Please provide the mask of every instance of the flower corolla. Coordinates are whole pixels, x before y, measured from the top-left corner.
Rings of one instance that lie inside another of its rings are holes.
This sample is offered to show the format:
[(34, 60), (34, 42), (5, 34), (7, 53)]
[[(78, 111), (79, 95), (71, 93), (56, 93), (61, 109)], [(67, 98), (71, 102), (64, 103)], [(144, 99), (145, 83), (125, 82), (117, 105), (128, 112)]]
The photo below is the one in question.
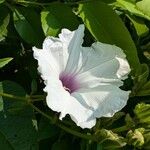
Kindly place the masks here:
[(123, 84), (123, 79), (126, 79), (130, 71), (130, 67), (127, 60), (125, 55), (122, 49), (114, 45), (107, 44), (99, 42), (96, 42), (91, 45), (91, 47), (84, 47), (82, 46), (84, 34), (84, 25), (80, 25), (77, 30), (73, 31), (66, 29), (62, 29), (61, 33), (60, 33), (58, 38), (52, 37), (48, 37), (44, 40), (42, 49), (38, 49), (33, 46), (34, 58), (38, 60), (38, 69), (45, 84), (44, 90), (47, 94), (46, 100), (48, 107), (55, 111), (60, 112), (60, 119), (64, 118), (68, 113), (72, 120), (79, 126), (83, 128), (92, 128), (96, 123), (96, 118), (105, 117), (111, 117), (117, 112), (123, 108), (126, 104), (129, 96), (130, 91), (126, 91), (119, 89)]

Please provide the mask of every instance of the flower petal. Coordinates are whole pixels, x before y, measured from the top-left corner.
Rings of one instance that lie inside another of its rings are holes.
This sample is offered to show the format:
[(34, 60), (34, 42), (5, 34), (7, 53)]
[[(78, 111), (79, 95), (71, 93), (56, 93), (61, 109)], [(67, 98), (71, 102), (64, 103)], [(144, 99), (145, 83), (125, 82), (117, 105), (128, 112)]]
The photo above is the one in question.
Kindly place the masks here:
[(95, 80), (104, 83), (110, 81), (116, 83), (121, 86), (122, 84), (122, 83), (121, 79), (125, 79), (129, 73), (130, 72), (130, 68), (128, 63), (125, 57), (126, 57), (122, 50), (118, 47), (113, 45), (106, 44), (98, 42), (96, 42), (89, 48), (84, 48), (82, 51), (82, 63), (83, 65), (80, 70), (78, 77), (79, 81), (80, 81), (84, 84), (87, 82), (96, 83)]
[(124, 91), (120, 89), (116, 86), (109, 84), (104, 84), (95, 88), (89, 89), (82, 89), (77, 92), (76, 92), (71, 95), (76, 96), (78, 95), (78, 98), (80, 95), (80, 100), (82, 97), (82, 103), (85, 108), (89, 108), (89, 109), (93, 110), (93, 114), (90, 116), (89, 116), (88, 120), (92, 120), (96, 118), (105, 117), (112, 117), (114, 114), (115, 113), (122, 109), (126, 104), (129, 96), (130, 91)]
[(68, 50), (68, 48), (71, 41), (76, 31), (71, 31), (67, 29), (62, 29), (60, 34), (59, 35), (60, 42), (61, 40), (67, 52)]
[(54, 111), (60, 112), (60, 119), (62, 119), (64, 117), (68, 114), (69, 114), (73, 121), (79, 126), (83, 128), (90, 128), (94, 126), (96, 122), (96, 119), (88, 120), (87, 121), (88, 117), (92, 115), (93, 111), (85, 107), (82, 104), (79, 99), (77, 99), (69, 94), (63, 87), (61, 82), (59, 81), (61, 80), (48, 80), (47, 84), (46, 82), (46, 86), (44, 90), (46, 93), (47, 91), (47, 96), (46, 100), (48, 107), (52, 109)]
[(54, 58), (51, 59), (55, 60), (56, 63), (59, 68), (59, 73), (63, 71), (65, 67), (67, 59), (68, 59), (68, 53), (67, 55), (65, 48), (64, 50), (63, 44), (58, 38), (50, 37), (50, 36), (46, 38), (43, 43), (43, 50), (48, 51), (46, 52), (50, 54), (48, 55), (52, 55), (50, 56)]
[(82, 47), (81, 46), (83, 41), (84, 31), (84, 25), (80, 25), (78, 29), (74, 31), (71, 31), (67, 29), (62, 29), (61, 33), (59, 34), (59, 38), (49, 37), (47, 37), (44, 41), (43, 45), (43, 49), (48, 51), (53, 56), (59, 67), (60, 72), (64, 71), (64, 69), (66, 73), (67, 72), (72, 73), (76, 71), (78, 62), (79, 61), (80, 53)]
[(59, 69), (58, 65), (51, 54), (51, 53), (48, 52), (48, 51), (40, 49), (38, 49), (35, 47), (33, 47), (33, 54), (34, 58), (38, 60), (38, 66), (39, 64), (38, 70), (41, 74), (41, 78), (42, 76), (43, 80), (47, 80), (51, 78), (52, 77), (58, 78), (59, 74)]
[(72, 32), (66, 29), (63, 29), (61, 35), (60, 33), (59, 37), (62, 42), (64, 46), (64, 49), (66, 49), (69, 55), (69, 57), (66, 65), (65, 72), (74, 73), (76, 70), (78, 65), (81, 49), (82, 51), (82, 46), (81, 46), (83, 42), (84, 30), (84, 25), (80, 25), (77, 30), (76, 30)]

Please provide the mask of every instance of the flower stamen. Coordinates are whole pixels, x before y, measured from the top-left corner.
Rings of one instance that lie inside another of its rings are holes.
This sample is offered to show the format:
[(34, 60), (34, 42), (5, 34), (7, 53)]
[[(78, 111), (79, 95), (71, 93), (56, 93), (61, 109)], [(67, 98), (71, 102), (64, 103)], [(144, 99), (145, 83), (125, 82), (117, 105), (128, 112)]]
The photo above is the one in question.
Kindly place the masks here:
[(59, 79), (60, 79), (65, 90), (69, 92), (69, 93), (73, 93), (74, 92), (80, 88), (78, 80), (77, 80), (75, 75), (67, 73), (63, 73), (65, 72), (61, 73)]
[(65, 90), (69, 92), (70, 94), (71, 92), (72, 91), (68, 88), (64, 86), (63, 86)]

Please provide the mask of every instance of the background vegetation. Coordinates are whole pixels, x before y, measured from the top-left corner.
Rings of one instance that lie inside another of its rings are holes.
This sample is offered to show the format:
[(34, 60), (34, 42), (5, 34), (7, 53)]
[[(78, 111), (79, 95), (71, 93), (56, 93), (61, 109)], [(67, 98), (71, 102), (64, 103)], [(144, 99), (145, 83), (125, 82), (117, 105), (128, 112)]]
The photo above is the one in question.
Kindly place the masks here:
[[(150, 82), (149, 78), (150, 56), (150, 36), (149, 32), (150, 26), (150, 0), (86, 0), (82, 1), (70, 0), (63, 0), (57, 1), (53, 0), (0, 0), (0, 82), (0, 149), (5, 150), (77, 150), (93, 150), (116, 149), (150, 149)], [(132, 70), (131, 74), (124, 84), (123, 89), (132, 91), (126, 107), (121, 111), (117, 113), (111, 118), (103, 118), (97, 119), (97, 123), (95, 127), (90, 130), (83, 130), (75, 125), (68, 116), (61, 123), (58, 119), (58, 114), (52, 111), (46, 106), (45, 99), (45, 94), (42, 89), (44, 85), (37, 71), (37, 62), (33, 59), (32, 48), (34, 46), (41, 48), (43, 40), (47, 36), (57, 36), (62, 28), (67, 28), (71, 30), (77, 29), (78, 25), (84, 23), (86, 27), (84, 45), (89, 46), (95, 41), (99, 41), (116, 45), (122, 48), (126, 54)]]

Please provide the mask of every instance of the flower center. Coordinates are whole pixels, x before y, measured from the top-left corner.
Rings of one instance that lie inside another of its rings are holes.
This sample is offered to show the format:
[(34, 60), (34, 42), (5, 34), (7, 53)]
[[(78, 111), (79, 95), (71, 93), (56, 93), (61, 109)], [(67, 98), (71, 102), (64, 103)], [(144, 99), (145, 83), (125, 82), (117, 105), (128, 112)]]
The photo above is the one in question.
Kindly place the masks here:
[(79, 87), (79, 82), (77, 80), (75, 75), (66, 73), (61, 73), (59, 78), (61, 81), (63, 85), (64, 89), (70, 93), (72, 93), (79, 89), (80, 85)]

